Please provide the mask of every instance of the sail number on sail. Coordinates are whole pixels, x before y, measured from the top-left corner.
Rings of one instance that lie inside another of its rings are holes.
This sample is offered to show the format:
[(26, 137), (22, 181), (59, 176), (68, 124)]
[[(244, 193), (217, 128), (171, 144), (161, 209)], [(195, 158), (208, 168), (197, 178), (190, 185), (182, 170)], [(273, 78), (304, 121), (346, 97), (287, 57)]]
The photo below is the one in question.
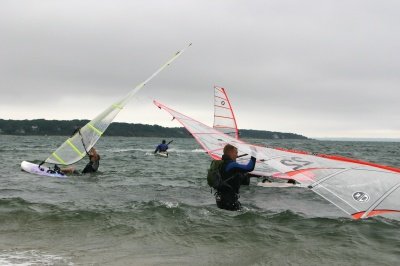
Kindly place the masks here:
[(301, 168), (302, 167), (312, 164), (312, 162), (310, 162), (298, 157), (292, 157), (289, 159), (284, 159), (280, 161), (282, 164), (290, 167), (294, 167), (291, 169), (296, 170), (297, 170)]

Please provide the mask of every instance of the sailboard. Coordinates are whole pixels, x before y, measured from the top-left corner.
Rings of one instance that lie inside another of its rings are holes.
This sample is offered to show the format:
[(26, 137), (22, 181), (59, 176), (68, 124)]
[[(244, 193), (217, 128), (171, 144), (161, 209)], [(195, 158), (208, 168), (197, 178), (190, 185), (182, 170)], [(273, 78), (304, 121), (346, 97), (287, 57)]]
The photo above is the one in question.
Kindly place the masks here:
[(248, 161), (251, 155), (257, 158), (256, 166), (252, 174), (282, 179), (293, 179), (302, 186), (307, 187), (339, 208), (351, 217), (355, 219), (365, 218), (379, 215), (400, 220), (400, 169), (393, 167), (332, 155), (316, 154), (311, 154), (307, 152), (272, 148), (256, 146), (234, 138), (170, 108), (155, 100), (154, 103), (158, 108), (163, 109), (169, 113), (187, 129), (205, 151), (214, 159), (221, 159), (223, 152), (223, 147), (228, 143), (236, 147), (240, 153), (249, 154), (237, 160)]
[(35, 174), (38, 175), (54, 177), (63, 178), (67, 177), (64, 173), (57, 171), (53, 171), (55, 170), (48, 168), (50, 167), (40, 166), (39, 168), (39, 165), (25, 161), (24, 160), (21, 164), (21, 169), (29, 173)]
[(214, 86), (214, 119), (213, 128), (218, 130), (237, 139), (239, 138), (239, 133), (233, 109), (227, 94), (225, 88), (220, 87), (218, 86)]
[[(179, 57), (191, 44), (191, 42), (187, 47), (177, 52), (164, 64), (145, 80), (133, 89), (124, 97), (118, 101), (112, 104), (106, 109), (85, 125), (78, 130), (47, 158), (43, 163), (63, 165), (69, 165), (79, 161), (87, 155), (89, 150), (92, 148), (104, 133), (113, 120), (117, 115), (125, 106), (134, 95), (163, 70)], [(28, 171), (32, 168), (24, 168), (22, 162), (21, 167), (22, 169), (30, 173), (37, 174), (37, 171)], [(39, 165), (37, 165), (38, 169), (42, 167)]]
[(161, 157), (168, 158), (169, 154), (168, 152), (158, 152), (153, 154), (156, 156)]
[(280, 182), (260, 182), (256, 185), (258, 186), (272, 188), (300, 188), (303, 187), (299, 184), (296, 184)]

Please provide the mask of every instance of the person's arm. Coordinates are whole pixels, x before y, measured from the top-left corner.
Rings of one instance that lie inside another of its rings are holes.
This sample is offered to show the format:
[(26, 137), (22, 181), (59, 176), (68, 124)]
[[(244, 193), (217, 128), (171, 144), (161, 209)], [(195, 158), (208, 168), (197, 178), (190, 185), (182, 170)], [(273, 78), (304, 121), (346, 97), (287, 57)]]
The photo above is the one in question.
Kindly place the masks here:
[(160, 145), (159, 145), (155, 148), (157, 149), (153, 152), (156, 153), (159, 151), (160, 147)]
[(243, 172), (249, 172), (253, 171), (255, 166), (256, 160), (256, 158), (255, 157), (251, 157), (250, 161), (246, 164), (240, 164), (236, 162), (233, 162), (229, 164), (228, 165), (225, 169), (225, 172), (228, 172), (235, 169), (235, 170), (239, 170)]

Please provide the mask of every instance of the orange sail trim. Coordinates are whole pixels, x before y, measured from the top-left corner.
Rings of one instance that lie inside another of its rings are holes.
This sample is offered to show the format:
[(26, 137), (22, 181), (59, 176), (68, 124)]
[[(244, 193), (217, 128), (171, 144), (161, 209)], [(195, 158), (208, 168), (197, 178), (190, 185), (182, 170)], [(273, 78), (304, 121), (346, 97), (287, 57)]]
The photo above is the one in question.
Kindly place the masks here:
[(341, 156), (337, 155), (316, 154), (314, 154), (304, 151), (297, 150), (293, 150), (281, 148), (275, 148), (273, 149), (289, 152), (298, 154), (311, 155), (328, 159), (345, 162), (354, 163), (375, 167), (382, 169), (400, 173), (400, 169), (395, 167), (384, 165), (374, 163), (355, 159)]
[(355, 163), (363, 165), (366, 165), (374, 167), (395, 172), (400, 173), (400, 169), (394, 167), (383, 165), (378, 164), (350, 158), (334, 155), (328, 155), (320, 154), (316, 156), (320, 157), (340, 161)]
[[(400, 210), (386, 210), (384, 209), (380, 210), (374, 210), (368, 213), (367, 217), (371, 217), (384, 214), (396, 213), (400, 213)], [(360, 212), (352, 214), (352, 217), (357, 220), (358, 219), (362, 218), (365, 212), (366, 211), (361, 211), (363, 212)]]

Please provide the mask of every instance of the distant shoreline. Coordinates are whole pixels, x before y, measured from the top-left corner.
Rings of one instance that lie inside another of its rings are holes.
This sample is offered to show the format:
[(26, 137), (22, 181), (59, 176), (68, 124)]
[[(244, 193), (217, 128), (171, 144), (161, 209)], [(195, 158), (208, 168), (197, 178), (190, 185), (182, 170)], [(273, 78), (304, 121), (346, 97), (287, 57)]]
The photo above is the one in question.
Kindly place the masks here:
[(327, 137), (325, 138), (315, 138), (316, 140), (325, 141), (347, 141), (352, 142), (350, 141), (363, 142), (400, 142), (400, 138), (352, 138), (348, 137), (338, 138), (333, 137), (331, 138)]
[[(70, 136), (76, 129), (85, 125), (90, 120), (47, 120), (43, 119), (23, 120), (10, 120), (0, 119), (0, 135), (19, 135), (48, 136)], [(176, 127), (172, 128), (159, 126), (160, 125), (137, 124), (131, 123), (113, 122), (104, 134), (106, 136), (146, 137), (184, 137), (182, 138), (191, 137), (190, 133), (183, 127)], [(309, 139), (306, 137), (298, 134), (292, 133), (277, 132), (261, 130), (241, 129), (239, 130), (241, 138), (274, 139)]]

